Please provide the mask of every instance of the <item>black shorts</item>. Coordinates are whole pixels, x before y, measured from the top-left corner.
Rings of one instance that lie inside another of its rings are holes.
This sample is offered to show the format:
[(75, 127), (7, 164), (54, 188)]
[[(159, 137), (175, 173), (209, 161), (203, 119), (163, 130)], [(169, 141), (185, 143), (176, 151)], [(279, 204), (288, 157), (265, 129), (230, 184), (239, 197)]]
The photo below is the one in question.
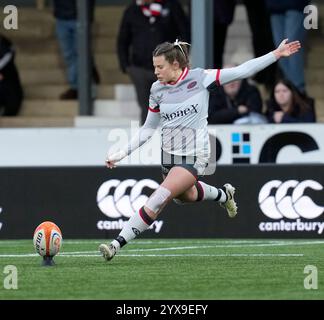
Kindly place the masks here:
[(193, 156), (179, 156), (167, 153), (163, 151), (161, 153), (161, 165), (162, 173), (165, 177), (168, 174), (172, 167), (178, 166), (182, 167), (186, 169), (195, 176), (196, 180), (197, 179), (199, 178), (198, 171), (196, 168), (197, 157)]

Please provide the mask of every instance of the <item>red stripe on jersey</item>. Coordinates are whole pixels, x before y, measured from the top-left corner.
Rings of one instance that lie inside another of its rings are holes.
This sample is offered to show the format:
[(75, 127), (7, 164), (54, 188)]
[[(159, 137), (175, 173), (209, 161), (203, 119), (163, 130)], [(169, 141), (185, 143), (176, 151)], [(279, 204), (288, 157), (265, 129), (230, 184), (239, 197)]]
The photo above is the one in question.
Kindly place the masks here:
[(219, 82), (220, 74), (220, 69), (217, 69), (216, 76), (216, 82), (217, 86), (220, 86), (220, 80)]
[(182, 71), (182, 72), (177, 80), (178, 81), (172, 82), (167, 83), (173, 85), (174, 85), (178, 83), (179, 81), (184, 79), (188, 73), (188, 71), (189, 71), (187, 67)]
[(182, 80), (186, 77), (189, 71), (188, 68), (185, 68), (183, 74), (180, 78)]
[(159, 108), (157, 109), (155, 109), (148, 107), (149, 111), (156, 113), (161, 111), (160, 110)]

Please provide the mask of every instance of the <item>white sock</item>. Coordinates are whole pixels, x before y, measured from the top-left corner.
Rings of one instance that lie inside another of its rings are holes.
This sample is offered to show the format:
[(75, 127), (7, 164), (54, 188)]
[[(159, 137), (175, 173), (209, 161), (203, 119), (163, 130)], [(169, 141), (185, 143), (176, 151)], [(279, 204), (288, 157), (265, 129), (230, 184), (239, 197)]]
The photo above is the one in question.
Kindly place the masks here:
[(227, 198), (226, 193), (221, 188), (217, 188), (213, 186), (207, 184), (201, 181), (197, 181), (196, 185), (198, 193), (198, 197), (197, 201), (203, 201), (210, 200), (217, 201), (222, 203), (226, 202)]
[(141, 209), (132, 216), (129, 219), (124, 225), (124, 226), (117, 238), (110, 243), (113, 244), (117, 250), (118, 250), (127, 243), (134, 238), (144, 231), (148, 229), (150, 225), (154, 222), (147, 214), (144, 210), (142, 207)]

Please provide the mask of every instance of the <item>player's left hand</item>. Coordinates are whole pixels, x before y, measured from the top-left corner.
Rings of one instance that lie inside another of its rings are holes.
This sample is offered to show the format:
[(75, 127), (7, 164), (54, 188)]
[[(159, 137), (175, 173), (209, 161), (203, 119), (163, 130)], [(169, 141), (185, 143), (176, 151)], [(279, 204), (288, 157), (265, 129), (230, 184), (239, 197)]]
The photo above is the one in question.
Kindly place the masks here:
[(296, 41), (288, 42), (288, 39), (284, 39), (280, 44), (278, 47), (274, 52), (277, 58), (278, 59), (282, 57), (288, 57), (298, 52), (301, 47), (301, 45), (299, 41)]

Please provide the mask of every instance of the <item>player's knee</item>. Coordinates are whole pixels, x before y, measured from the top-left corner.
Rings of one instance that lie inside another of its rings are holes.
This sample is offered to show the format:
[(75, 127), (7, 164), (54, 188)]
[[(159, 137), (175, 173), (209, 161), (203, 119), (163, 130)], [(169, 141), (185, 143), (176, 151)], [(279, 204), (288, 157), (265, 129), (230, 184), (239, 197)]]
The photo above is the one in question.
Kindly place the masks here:
[(194, 186), (182, 194), (173, 199), (174, 202), (178, 205), (183, 205), (187, 203), (192, 202), (196, 200), (196, 193), (195, 186)]
[(147, 208), (151, 211), (156, 214), (160, 212), (162, 208), (166, 205), (169, 200), (171, 193), (169, 190), (162, 186), (159, 186), (155, 191), (149, 198), (146, 203), (145, 206)]
[(196, 184), (189, 190), (187, 197), (188, 195), (188, 199), (192, 202), (197, 201), (197, 191), (198, 193), (197, 189)]

